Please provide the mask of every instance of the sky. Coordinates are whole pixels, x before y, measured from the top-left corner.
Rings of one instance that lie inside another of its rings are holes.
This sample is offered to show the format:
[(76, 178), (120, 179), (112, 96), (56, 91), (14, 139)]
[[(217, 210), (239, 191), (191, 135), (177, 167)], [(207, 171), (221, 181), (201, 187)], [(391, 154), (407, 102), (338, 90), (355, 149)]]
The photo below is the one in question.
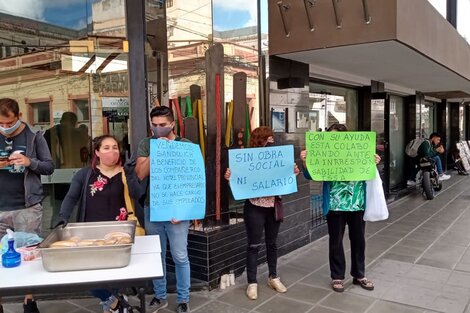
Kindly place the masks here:
[[(457, 0), (458, 8), (457, 6), (458, 11), (457, 22), (457, 29), (460, 34), (470, 43), (470, 16), (469, 18), (470, 10), (470, 0)], [(446, 0), (428, 0), (437, 10), (445, 19), (446, 17)]]
[(91, 4), (92, 0), (0, 0), (0, 12), (4, 13), (28, 18), (74, 29), (81, 29), (85, 27), (87, 16), (91, 10)]
[[(213, 17), (214, 29), (219, 30), (225, 30), (257, 25), (257, 0), (213, 0), (213, 5), (214, 15)], [(261, 0), (262, 24), (262, 32), (268, 32), (267, 21), (267, 0)]]
[[(0, 12), (26, 17), (74, 29), (81, 29), (86, 26), (86, 20), (91, 11), (91, 3), (99, 0), (0, 0)], [(214, 29), (219, 30), (227, 30), (256, 25), (257, 21), (257, 0), (213, 0), (213, 8), (214, 12), (213, 17)], [(466, 17), (470, 11), (470, 0), (457, 0), (459, 14), (457, 18), (458, 23), (457, 27), (460, 34), (470, 42), (470, 18)], [(267, 11), (267, 0), (261, 0), (262, 23), (262, 33), (268, 32)], [(428, 0), (445, 18), (446, 15), (446, 0)]]

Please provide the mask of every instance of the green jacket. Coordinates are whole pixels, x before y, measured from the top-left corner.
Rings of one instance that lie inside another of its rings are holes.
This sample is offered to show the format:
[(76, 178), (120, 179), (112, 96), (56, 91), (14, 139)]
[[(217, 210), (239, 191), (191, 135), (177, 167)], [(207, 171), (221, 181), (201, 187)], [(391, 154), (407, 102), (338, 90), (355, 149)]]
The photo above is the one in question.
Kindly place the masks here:
[(431, 141), (427, 139), (422, 142), (418, 149), (418, 156), (419, 158), (426, 157), (431, 158), (439, 154), (435, 151), (434, 145), (430, 142)]

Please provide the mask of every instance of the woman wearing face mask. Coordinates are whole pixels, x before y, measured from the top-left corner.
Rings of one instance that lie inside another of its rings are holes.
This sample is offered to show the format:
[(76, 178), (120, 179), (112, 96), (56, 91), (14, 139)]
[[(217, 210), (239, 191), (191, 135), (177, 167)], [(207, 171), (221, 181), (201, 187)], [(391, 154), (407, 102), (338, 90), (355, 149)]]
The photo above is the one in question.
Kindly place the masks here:
[[(353, 284), (358, 285), (364, 289), (370, 291), (374, 289), (374, 284), (365, 277), (365, 222), (363, 219), (365, 207), (366, 193), (366, 181), (325, 181), (323, 184), (323, 214), (326, 216), (329, 236), (329, 259), (331, 282), (332, 289), (337, 292), (343, 292), (346, 267), (346, 263), (343, 245), (343, 238), (346, 225), (348, 225), (348, 229), (351, 249), (351, 274), (353, 277)], [(303, 150), (300, 155), (303, 165), (303, 172), (306, 179), (312, 179), (307, 169), (306, 163), (307, 157), (307, 151)], [(343, 131), (347, 131), (346, 125), (335, 123), (326, 130), (330, 132)], [(375, 164), (380, 163), (381, 159), (378, 155), (375, 155)]]
[[(73, 178), (69, 191), (65, 197), (60, 210), (59, 221), (56, 226), (62, 225), (66, 225), (75, 205), (78, 204), (77, 222), (93, 222), (122, 220), (124, 215), (122, 211), (134, 212), (132, 205), (131, 197), (137, 200), (141, 195), (140, 186), (137, 180), (133, 169), (121, 166), (120, 151), (120, 147), (116, 138), (110, 135), (104, 135), (95, 138), (93, 141), (93, 157), (91, 166), (83, 168), (77, 172)], [(92, 294), (100, 299), (103, 307), (103, 312), (107, 313), (118, 309), (120, 305), (119, 300), (114, 296), (116, 292), (115, 290), (100, 289), (91, 291)], [(135, 219), (134, 215), (130, 215), (128, 219)]]
[[(280, 293), (284, 293), (288, 290), (281, 281), (277, 273), (277, 239), (280, 226), (280, 221), (276, 221), (274, 208), (275, 196), (246, 199), (244, 207), (244, 219), (247, 235), (247, 254), (246, 263), (248, 286), (246, 292), (247, 297), (252, 300), (256, 300), (258, 296), (257, 279), (257, 268), (258, 252), (261, 245), (261, 241), (264, 229), (267, 259), (269, 271), (268, 286)], [(251, 148), (272, 146), (274, 144), (273, 131), (268, 127), (262, 126), (257, 128), (251, 133), (249, 147)], [(231, 171), (228, 167), (224, 176), (226, 180), (230, 180)], [(294, 163), (294, 172), (297, 176), (300, 171)]]

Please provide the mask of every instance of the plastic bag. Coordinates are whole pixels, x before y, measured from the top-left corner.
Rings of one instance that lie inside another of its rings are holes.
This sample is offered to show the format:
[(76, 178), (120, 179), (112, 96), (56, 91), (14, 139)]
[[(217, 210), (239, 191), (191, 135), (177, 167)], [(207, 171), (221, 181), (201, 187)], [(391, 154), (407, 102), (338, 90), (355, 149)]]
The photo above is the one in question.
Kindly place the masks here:
[(376, 175), (375, 179), (366, 181), (366, 206), (364, 215), (363, 220), (371, 222), (378, 221), (386, 220), (388, 218), (389, 214), (386, 202), (381, 178), (379, 173), (376, 168)]
[[(14, 245), (15, 249), (23, 247), (25, 247), (37, 244), (43, 241), (43, 239), (36, 234), (32, 233), (20, 232), (14, 232)], [(1, 239), (2, 249), (2, 253), (6, 252), (7, 249), (8, 251), (8, 236), (6, 235)]]

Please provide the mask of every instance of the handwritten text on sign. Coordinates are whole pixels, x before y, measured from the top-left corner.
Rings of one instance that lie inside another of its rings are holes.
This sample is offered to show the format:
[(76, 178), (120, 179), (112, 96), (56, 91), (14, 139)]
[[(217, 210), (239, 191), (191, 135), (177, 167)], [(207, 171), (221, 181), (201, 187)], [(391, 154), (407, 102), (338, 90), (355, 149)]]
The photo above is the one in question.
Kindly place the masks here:
[(376, 136), (375, 132), (306, 132), (307, 162), (307, 168), (312, 178), (318, 181), (356, 181), (369, 180), (375, 178), (376, 171), (375, 165)]
[(200, 219), (204, 218), (206, 202), (206, 186), (205, 169), (204, 164), (199, 146), (191, 143), (174, 141), (168, 141), (160, 139), (152, 139), (150, 145), (150, 220), (154, 221), (187, 220)]
[(235, 149), (229, 150), (229, 166), (231, 170), (230, 186), (235, 200), (268, 196), (283, 195), (293, 193), (297, 191), (297, 182), (294, 173), (294, 153), (292, 144), (285, 146), (281, 146), (261, 148)]

